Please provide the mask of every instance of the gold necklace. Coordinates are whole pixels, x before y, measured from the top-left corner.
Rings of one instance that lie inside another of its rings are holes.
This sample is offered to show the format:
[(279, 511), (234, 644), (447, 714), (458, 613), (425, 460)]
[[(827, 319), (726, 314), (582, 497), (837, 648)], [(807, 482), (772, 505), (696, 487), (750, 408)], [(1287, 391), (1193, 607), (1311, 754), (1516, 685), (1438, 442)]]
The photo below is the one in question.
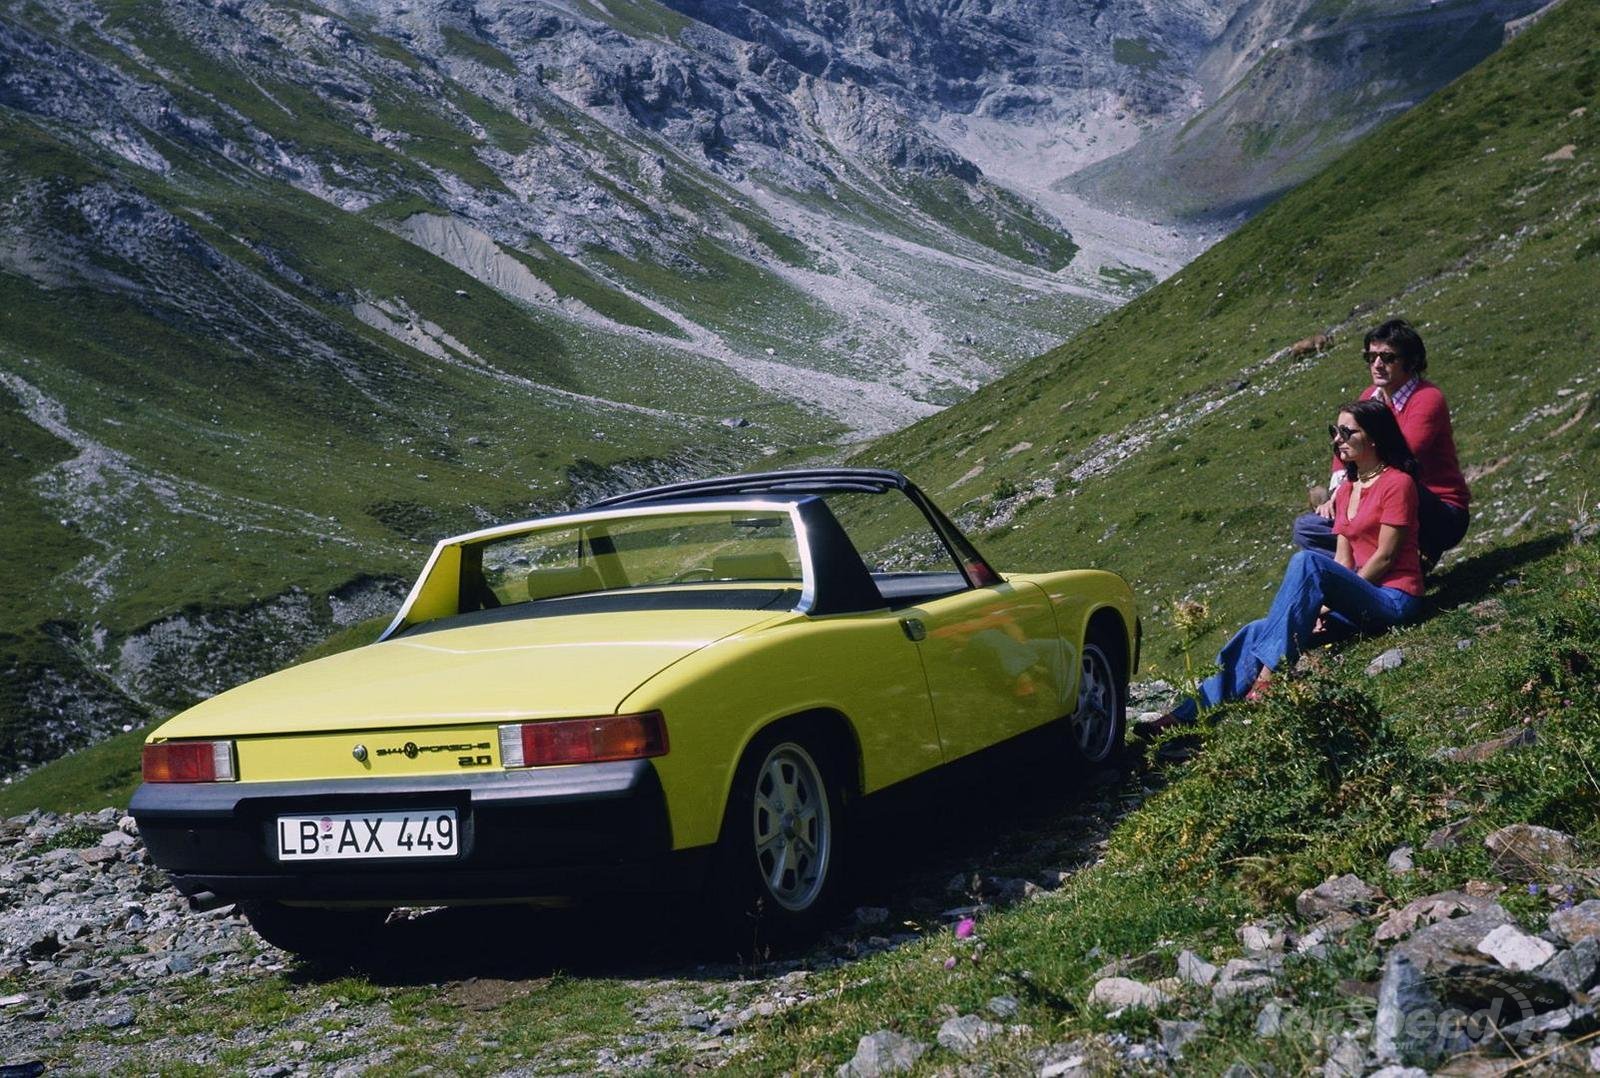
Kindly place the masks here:
[(1369, 473), (1363, 475), (1358, 472), (1357, 476), (1357, 480), (1363, 484), (1367, 484), (1371, 482), (1387, 468), (1386, 464), (1381, 463), (1378, 467)]

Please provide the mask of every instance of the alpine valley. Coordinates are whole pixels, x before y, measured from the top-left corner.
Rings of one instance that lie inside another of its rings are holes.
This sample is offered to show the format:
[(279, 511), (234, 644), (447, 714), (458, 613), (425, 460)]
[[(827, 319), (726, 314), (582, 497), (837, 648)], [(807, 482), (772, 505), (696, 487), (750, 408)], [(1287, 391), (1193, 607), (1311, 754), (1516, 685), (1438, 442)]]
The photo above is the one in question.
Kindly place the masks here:
[[(928, 418), (1068, 340), (1180, 268), (1354, 143), (1495, 51), (1539, 0), (965, 0), (876, 5), (854, 0), (329, 0), (3, 0), (0, 4), (0, 553), (0, 773), (38, 763), (290, 661), (312, 643), (390, 610), (434, 537), (580, 502), (627, 485), (740, 468), (882, 436)], [(990, 526), (1031, 487), (1022, 435), (941, 416), (886, 447), (950, 484), (974, 440), (1001, 484), (979, 498)], [(1100, 388), (1079, 352), (1056, 353), (1002, 393), (1053, 381), (1089, 402)], [(1235, 372), (1232, 361), (1173, 376), (1186, 393)], [(1276, 335), (1332, 325), (1279, 312)], [(1003, 398), (990, 394), (957, 414), (983, 417)], [(1048, 389), (1052, 423), (1070, 406)]]

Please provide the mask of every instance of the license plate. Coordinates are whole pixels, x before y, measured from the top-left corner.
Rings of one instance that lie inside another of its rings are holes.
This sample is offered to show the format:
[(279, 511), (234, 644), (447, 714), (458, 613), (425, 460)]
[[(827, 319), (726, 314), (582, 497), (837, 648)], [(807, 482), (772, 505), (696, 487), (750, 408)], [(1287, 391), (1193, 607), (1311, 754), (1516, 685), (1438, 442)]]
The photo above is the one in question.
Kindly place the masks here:
[(380, 858), (419, 858), (455, 856), (459, 849), (459, 833), (455, 809), (405, 812), (336, 813), (280, 816), (277, 821), (277, 853), (279, 861), (331, 860)]

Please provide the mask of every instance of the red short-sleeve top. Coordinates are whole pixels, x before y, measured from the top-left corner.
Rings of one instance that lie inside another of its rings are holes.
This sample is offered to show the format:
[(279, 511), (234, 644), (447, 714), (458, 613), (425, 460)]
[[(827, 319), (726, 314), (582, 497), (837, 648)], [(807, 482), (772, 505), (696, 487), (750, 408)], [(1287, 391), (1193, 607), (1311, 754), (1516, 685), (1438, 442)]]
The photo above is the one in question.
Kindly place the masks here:
[(1381, 524), (1405, 528), (1405, 536), (1385, 577), (1376, 583), (1419, 596), (1423, 594), (1424, 584), (1418, 549), (1418, 497), (1416, 484), (1410, 475), (1396, 468), (1386, 468), (1363, 494), (1354, 519), (1348, 519), (1348, 508), (1353, 484), (1342, 484), (1336, 492), (1333, 532), (1349, 540), (1355, 564), (1358, 571), (1377, 550)]

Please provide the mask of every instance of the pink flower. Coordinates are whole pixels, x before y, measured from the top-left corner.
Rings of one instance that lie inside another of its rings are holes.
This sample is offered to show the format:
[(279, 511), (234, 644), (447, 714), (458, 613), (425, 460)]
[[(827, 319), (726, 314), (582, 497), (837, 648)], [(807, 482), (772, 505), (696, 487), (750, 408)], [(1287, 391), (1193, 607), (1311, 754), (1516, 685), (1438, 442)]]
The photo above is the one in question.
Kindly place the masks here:
[(961, 919), (958, 923), (955, 929), (955, 936), (959, 939), (966, 939), (973, 935), (975, 928), (975, 920), (969, 917)]
[(944, 969), (948, 971), (954, 970), (957, 964), (957, 959), (953, 956), (946, 958), (944, 965)]

